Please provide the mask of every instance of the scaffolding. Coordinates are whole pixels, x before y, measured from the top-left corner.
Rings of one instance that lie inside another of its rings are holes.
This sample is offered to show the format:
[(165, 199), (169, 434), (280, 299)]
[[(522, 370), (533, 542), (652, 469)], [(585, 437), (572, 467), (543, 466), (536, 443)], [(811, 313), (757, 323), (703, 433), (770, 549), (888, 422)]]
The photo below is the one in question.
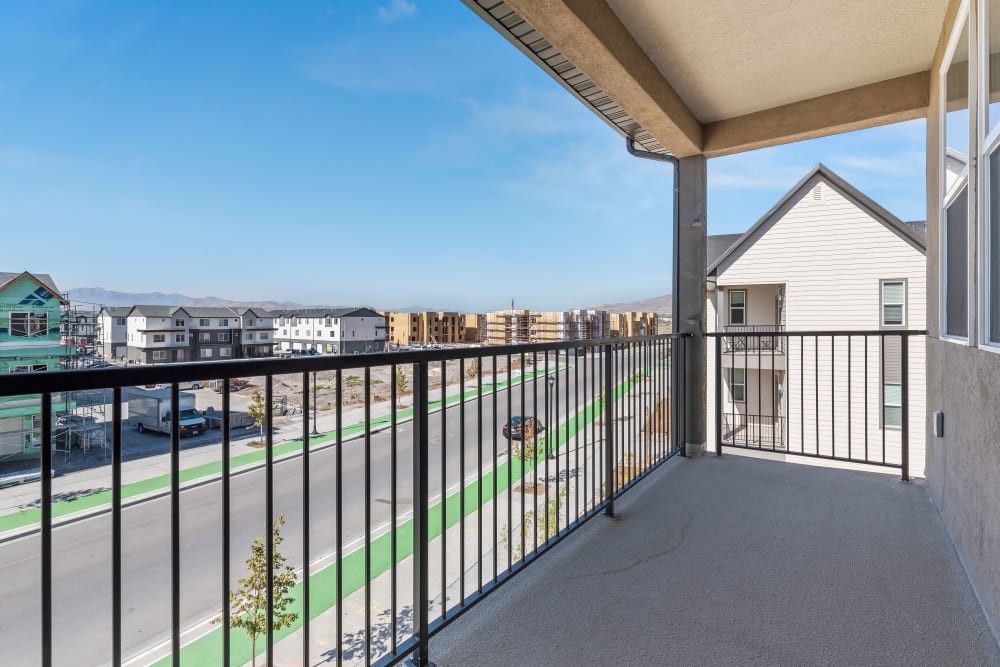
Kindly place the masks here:
[(71, 306), (65, 306), (62, 310), (60, 325), (61, 344), (66, 348), (66, 355), (63, 361), (63, 368), (79, 368), (84, 367), (98, 357), (98, 342), (100, 338), (100, 319), (98, 311)]
[(73, 446), (81, 449), (85, 458), (93, 448), (98, 448), (106, 459), (108, 455), (106, 416), (106, 390), (91, 390), (71, 393), (68, 403), (71, 408), (58, 413), (53, 432), (55, 444), (54, 449), (63, 453), (66, 459), (70, 456)]

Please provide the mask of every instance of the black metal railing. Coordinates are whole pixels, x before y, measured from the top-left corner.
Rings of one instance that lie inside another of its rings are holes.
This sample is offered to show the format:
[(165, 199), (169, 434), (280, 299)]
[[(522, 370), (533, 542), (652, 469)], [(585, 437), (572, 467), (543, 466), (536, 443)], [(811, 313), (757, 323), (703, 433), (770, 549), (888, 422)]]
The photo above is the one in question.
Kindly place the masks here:
[[(269, 666), (277, 660), (392, 665), (409, 656), (416, 665), (428, 664), (428, 639), (596, 514), (613, 514), (616, 498), (682, 449), (683, 419), (672, 389), (683, 370), (684, 336), (675, 334), (639, 338), (362, 355), (226, 361), (0, 376), (0, 397), (37, 395), (41, 417), (40, 490), (37, 519), (0, 538), (0, 550), (38, 540), (21, 578), (4, 589), (34, 591), (40, 604), (36, 617), (8, 595), (0, 607), (0, 626), (20, 615), (38, 618), (4, 644), (7, 664), (203, 664), (243, 664), (262, 652)], [(53, 394), (106, 389), (111, 403), (109, 487), (90, 500), (88, 514), (74, 514), (64, 498), (75, 476), (62, 474), (52, 456)], [(245, 580), (251, 536), (261, 533), (264, 625), (252, 640), (246, 632)], [(194, 395), (195, 403), (211, 402), (221, 428), (181, 440), (183, 409), (190, 397), (177, 383), (223, 381)], [(142, 416), (137, 387), (168, 383), (165, 435), (139, 434), (130, 425)], [(159, 488), (154, 481), (126, 482), (126, 453), (157, 445), (164, 442), (169, 473)], [(285, 556), (295, 575), (289, 588), (275, 565)], [(191, 467), (192, 458), (217, 450), (215, 462)], [(297, 407), (286, 416), (269, 408), (282, 400)], [(108, 633), (93, 630), (90, 619), (107, 616)], [(281, 527), (284, 541), (263, 538)], [(54, 623), (57, 617), (81, 622)]]
[(731, 442), (739, 446), (755, 446), (759, 448), (778, 450), (784, 450), (785, 434), (785, 426), (784, 417), (779, 415), (770, 415), (748, 414), (739, 412), (737, 403), (730, 402), (724, 409), (722, 438), (724, 442)]
[(785, 325), (725, 325), (725, 333), (732, 333), (737, 335), (724, 337), (724, 352), (747, 350), (773, 350), (780, 353), (784, 353), (785, 338), (780, 335), (746, 336), (741, 334), (756, 333), (763, 333), (767, 334), (778, 333), (784, 333)]
[[(758, 331), (736, 334), (729, 331), (707, 334), (715, 339), (715, 413), (716, 451), (720, 456), (724, 447), (776, 451), (786, 454), (897, 468), (905, 481), (910, 475), (911, 345), (925, 336), (926, 331), (900, 330), (873, 330), (869, 331)], [(779, 346), (782, 351), (780, 363), (776, 364)], [(781, 417), (753, 417), (762, 413)]]

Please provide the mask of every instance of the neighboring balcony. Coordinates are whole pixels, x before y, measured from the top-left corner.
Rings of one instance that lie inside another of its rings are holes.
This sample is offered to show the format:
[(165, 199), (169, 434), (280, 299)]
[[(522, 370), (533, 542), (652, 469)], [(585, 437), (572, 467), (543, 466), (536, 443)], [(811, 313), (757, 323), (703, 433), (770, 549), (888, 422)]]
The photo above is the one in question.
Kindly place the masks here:
[[(779, 334), (785, 331), (784, 325), (770, 324), (758, 324), (756, 325), (726, 325), (723, 331), (734, 335), (722, 337), (722, 364), (724, 368), (742, 367), (750, 369), (784, 371), (786, 363), (785, 357), (787, 337)], [(750, 336), (744, 334), (756, 334)]]

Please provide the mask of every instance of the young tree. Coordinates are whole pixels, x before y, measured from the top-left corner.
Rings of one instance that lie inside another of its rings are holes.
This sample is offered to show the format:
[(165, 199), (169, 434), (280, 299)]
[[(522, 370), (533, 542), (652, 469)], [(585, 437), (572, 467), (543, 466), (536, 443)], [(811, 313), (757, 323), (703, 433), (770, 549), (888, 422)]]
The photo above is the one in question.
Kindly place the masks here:
[(408, 384), (402, 368), (397, 367), (395, 381), (397, 393), (397, 407), (401, 407), (401, 400), (402, 394), (408, 389)]
[(466, 370), (466, 375), (468, 379), (475, 379), (479, 374), (479, 364), (478, 360), (474, 359), (470, 363)]
[[(252, 543), (250, 556), (246, 561), (248, 576), (239, 579), (240, 589), (230, 592), (231, 626), (246, 631), (251, 641), (252, 663), (256, 667), (256, 638), (267, 633), (267, 576), (266, 547), (264, 534), (259, 534)], [(297, 620), (299, 614), (285, 610), (292, 602), (289, 592), (297, 581), (293, 568), (285, 564), (286, 559), (277, 549), (283, 540), (279, 531), (284, 521), (284, 515), (278, 515), (274, 521), (272, 533), (273, 553), (272, 571), (273, 575), (273, 605), (272, 624), (275, 631), (288, 627)], [(213, 623), (222, 623), (221, 616), (213, 619)]]
[(248, 414), (255, 425), (259, 428), (260, 434), (260, 444), (263, 445), (264, 435), (264, 427), (267, 421), (268, 407), (262, 394), (258, 390), (252, 394), (250, 403), (248, 407)]

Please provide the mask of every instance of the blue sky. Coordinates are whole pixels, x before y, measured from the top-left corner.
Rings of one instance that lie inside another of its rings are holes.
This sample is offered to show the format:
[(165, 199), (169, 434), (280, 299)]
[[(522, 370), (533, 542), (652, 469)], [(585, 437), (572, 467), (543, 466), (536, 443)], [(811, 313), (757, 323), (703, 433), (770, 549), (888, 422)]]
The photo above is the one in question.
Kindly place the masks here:
[[(513, 296), (523, 307), (557, 308), (646, 298), (670, 292), (670, 168), (627, 156), (620, 138), (457, 0), (381, 0), (370, 2), (252, 3), (222, 2), (10, 2), (0, 5), (0, 246), (9, 249), (0, 270), (50, 272), (62, 288), (95, 286), (126, 291), (161, 291), (242, 299), (486, 310), (505, 306)], [(709, 232), (743, 232), (816, 162), (824, 162), (902, 219), (924, 219), (924, 123), (898, 125), (709, 161)]]

